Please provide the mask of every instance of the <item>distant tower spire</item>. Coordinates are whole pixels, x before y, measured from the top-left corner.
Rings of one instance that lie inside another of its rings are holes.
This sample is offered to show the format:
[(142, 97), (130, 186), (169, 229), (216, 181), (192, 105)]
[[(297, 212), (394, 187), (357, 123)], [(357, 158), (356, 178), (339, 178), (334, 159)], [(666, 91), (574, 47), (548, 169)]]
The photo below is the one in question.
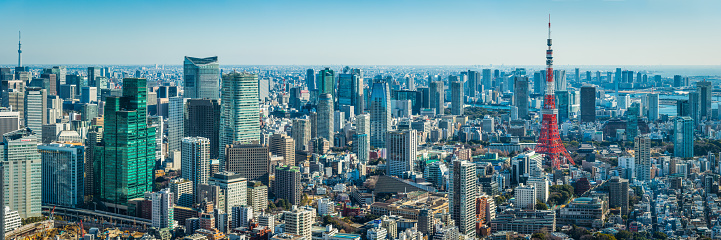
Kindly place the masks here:
[(21, 53), (22, 55), (21, 44), (21, 33), (19, 30), (19, 34), (18, 51), (18, 67), (22, 67), (22, 57)]

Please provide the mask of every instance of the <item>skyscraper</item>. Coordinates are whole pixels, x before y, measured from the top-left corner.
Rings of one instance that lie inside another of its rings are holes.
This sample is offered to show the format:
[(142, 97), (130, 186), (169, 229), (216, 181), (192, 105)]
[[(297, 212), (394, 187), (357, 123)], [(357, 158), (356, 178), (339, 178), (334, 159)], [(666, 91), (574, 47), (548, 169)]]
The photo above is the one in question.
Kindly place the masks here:
[[(259, 111), (258, 82), (257, 75), (253, 74), (233, 72), (233, 73), (224, 75), (222, 83), (223, 85), (221, 96), (220, 137), (220, 146), (232, 144), (237, 141), (243, 143), (247, 143), (260, 140), (260, 120)], [(225, 165), (224, 149), (220, 149), (219, 157), (221, 168)]]
[(281, 133), (282, 134), (273, 134), (269, 139), (269, 149), (272, 154), (278, 156), (282, 156), (284, 160), (284, 165), (296, 166), (295, 157), (295, 141), (290, 137), (286, 135)]
[(377, 148), (385, 147), (386, 136), (387, 132), (391, 130), (391, 124), (392, 118), (391, 116), (390, 91), (387, 83), (382, 81), (377, 81), (373, 83), (372, 92), (370, 98), (370, 145)]
[(350, 69), (350, 73), (344, 73), (339, 75), (338, 83), (338, 105), (354, 106), (354, 114), (363, 114), (363, 77), (361, 69)]
[(595, 106), (596, 104), (596, 90), (595, 86), (582, 86), (581, 89), (581, 123), (591, 123), (595, 122), (596, 118)]
[(445, 110), (444, 107), (444, 96), (445, 94), (444, 85), (442, 81), (433, 81), (429, 83), (430, 101), (430, 108), (437, 110), (435, 111), (436, 115), (443, 115)]
[(475, 236), (476, 211), (475, 204), (477, 195), (476, 176), (475, 164), (465, 161), (454, 161), (450, 170), (451, 181), (449, 185), (449, 196), (448, 194), (449, 208), (451, 217), (455, 222), (461, 233), (467, 236)]
[[(556, 102), (558, 110), (558, 122), (560, 123), (564, 122), (570, 118), (570, 113), (571, 109), (570, 108), (571, 104), (570, 103), (570, 96), (568, 91), (556, 91), (555, 94)], [(520, 116), (520, 108), (519, 110), (519, 118)]]
[(186, 56), (184, 59), (184, 98), (196, 98), (219, 99), (219, 86), (220, 71), (217, 56), (204, 58), (195, 58)]
[(240, 176), (249, 180), (255, 180), (260, 181), (267, 185), (269, 180), (270, 162), (270, 155), (268, 147), (255, 143), (253, 144), (235, 144), (225, 145), (224, 148), (226, 158), (225, 162), (226, 164), (225, 169), (228, 171), (239, 174)]
[(335, 99), (335, 75), (334, 71), (328, 68), (319, 71), (317, 82), (317, 86), (319, 91), (319, 95), (326, 94), (331, 94), (334, 98), (332, 99)]
[(643, 181), (651, 181), (651, 171), (650, 142), (651, 140), (646, 136), (637, 136), (634, 141), (634, 147), (635, 157), (636, 179)]
[(48, 123), (47, 97), (47, 93), (45, 89), (34, 87), (29, 87), (25, 89), (24, 108), (25, 106), (24, 114), (25, 126), (29, 128), (34, 132), (40, 136), (42, 136), (42, 126)]
[(648, 119), (653, 122), (659, 119), (659, 95), (655, 93), (652, 93), (647, 95), (648, 107)]
[(42, 161), (42, 203), (45, 205), (58, 206), (72, 208), (80, 207), (84, 201), (85, 179), (84, 175), (85, 147), (81, 144), (72, 145), (70, 144), (44, 144), (38, 146)]
[(222, 212), (228, 213), (228, 219), (233, 219), (232, 207), (247, 205), (247, 187), (248, 181), (239, 174), (236, 174), (232, 172), (222, 171), (224, 172), (215, 173), (209, 180), (209, 186), (217, 186), (224, 195), (223, 199), (218, 202), (218, 206), (214, 207), (223, 211)]
[(493, 88), (493, 81), (491, 69), (483, 69), (482, 72), (483, 77), (482, 82), (483, 90), (492, 90)]
[(462, 81), (452, 81), (451, 84), (451, 99), (452, 109), (451, 114), (454, 115), (463, 115), (464, 97), (464, 90), (463, 85), (464, 85)]
[(699, 93), (700, 101), (699, 108), (700, 106), (699, 113), (700, 118), (710, 119), (712, 115), (711, 113), (712, 109), (712, 91), (713, 87), (711, 82), (704, 80), (696, 83), (697, 87), (697, 92)]
[(5, 206), (18, 212), (21, 218), (36, 217), (41, 217), (41, 212), (42, 178), (41, 174), (42, 170), (42, 164), (41, 155), (38, 151), (38, 135), (27, 128), (23, 128), (3, 135), (3, 143), (0, 149), (4, 177), (3, 194)]
[(692, 158), (694, 155), (694, 151), (693, 147), (694, 141), (694, 120), (687, 116), (683, 116), (674, 118), (674, 156), (684, 158)]
[(275, 174), (276, 180), (273, 187), (275, 195), (278, 199), (285, 199), (292, 205), (299, 205), (300, 203), (302, 191), (301, 179), (301, 175), (300, 168), (296, 166), (281, 166), (275, 168)]
[(295, 151), (306, 151), (310, 150), (309, 145), (311, 138), (311, 125), (309, 119), (294, 119), (292, 125), (292, 137), (295, 143)]
[(695, 125), (696, 124), (700, 123), (701, 117), (701, 108), (702, 110), (700, 94), (697, 90), (696, 92), (689, 92), (688, 95), (688, 100), (689, 106), (690, 116), (694, 121)]
[(182, 139), (181, 162), (181, 177), (192, 181), (193, 189), (195, 193), (199, 189), (198, 185), (203, 184), (207, 184), (210, 176), (210, 143), (209, 139), (201, 137), (187, 137)]
[(392, 131), (387, 133), (386, 147), (387, 151), (387, 161), (386, 165), (387, 169), (387, 175), (402, 177), (405, 172), (412, 171), (416, 160), (417, 150), (418, 144), (417, 140), (418, 138), (416, 130), (406, 130), (404, 131)]
[(333, 141), (334, 132), (334, 128), (333, 126), (334, 122), (333, 109), (333, 95), (329, 93), (322, 93), (319, 97), (317, 109), (318, 119), (317, 118), (318, 125), (313, 127), (317, 127), (317, 131), (318, 137), (321, 137), (329, 141)]
[(361, 114), (356, 116), (356, 124), (355, 122), (356, 129), (356, 133), (353, 140), (353, 151), (357, 156), (360, 163), (365, 163), (369, 160), (370, 144), (370, 116), (367, 114)]
[(202, 137), (207, 138), (210, 142), (210, 159), (218, 159), (219, 153), (221, 151), (219, 142), (220, 120), (220, 104), (218, 100), (206, 99), (188, 99), (186, 103), (187, 114), (184, 122), (185, 128), (185, 137)]
[(628, 193), (629, 187), (629, 181), (626, 179), (622, 179), (617, 176), (611, 178), (609, 185), (609, 207), (613, 208), (617, 207), (621, 207), (621, 215), (625, 215), (628, 213), (629, 201), (629, 197)]
[(179, 150), (181, 149), (181, 141), (182, 141), (185, 129), (184, 124), (186, 99), (179, 97), (170, 97), (168, 104), (168, 132), (167, 136), (168, 142), (168, 151)]
[(518, 119), (525, 119), (528, 117), (529, 101), (528, 94), (529, 96), (528, 81), (528, 77), (524, 76), (514, 76), (515, 85), (514, 83), (513, 103), (518, 109)]
[(148, 127), (146, 102), (147, 88), (147, 80), (140, 78), (125, 78), (123, 82), (122, 97), (107, 97), (104, 112), (104, 133), (103, 140), (97, 148), (100, 166), (100, 201), (116, 204), (125, 205), (129, 199), (143, 197), (144, 193), (152, 190), (153, 182), (153, 171), (155, 164), (155, 147), (156, 132), (154, 127)]
[(316, 82), (316, 78), (315, 71), (312, 69), (307, 69), (306, 74), (306, 82), (307, 88), (309, 91), (318, 89), (317, 88)]
[(481, 82), (481, 76), (480, 72), (476, 71), (468, 70), (466, 74), (467, 74), (468, 78), (467, 91), (467, 95), (471, 98), (475, 98), (477, 97), (477, 93), (483, 90), (483, 88)]
[(88, 86), (93, 87), (100, 88), (99, 83), (97, 83), (97, 77), (100, 77), (100, 69), (97, 67), (88, 67), (87, 70), (87, 76)]

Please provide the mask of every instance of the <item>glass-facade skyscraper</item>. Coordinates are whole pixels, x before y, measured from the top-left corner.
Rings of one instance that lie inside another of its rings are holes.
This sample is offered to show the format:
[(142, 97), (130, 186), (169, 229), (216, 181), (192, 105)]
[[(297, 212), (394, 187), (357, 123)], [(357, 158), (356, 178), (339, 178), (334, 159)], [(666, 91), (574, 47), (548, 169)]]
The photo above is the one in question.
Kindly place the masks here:
[(688, 158), (692, 158), (694, 155), (694, 151), (693, 147), (694, 141), (694, 121), (691, 117), (685, 116), (676, 117), (674, 121), (674, 135), (673, 139), (674, 143), (674, 157)]
[(391, 130), (391, 123), (392, 119), (391, 115), (390, 96), (389, 88), (387, 83), (383, 81), (378, 81), (373, 84), (372, 91), (370, 98), (370, 145), (377, 148), (382, 148), (386, 146), (386, 133)]
[(184, 97), (189, 98), (196, 98), (219, 99), (219, 92), (220, 70), (217, 56), (204, 58), (187, 57), (186, 55), (184, 62)]
[(100, 200), (108, 203), (125, 205), (129, 199), (144, 197), (145, 192), (152, 191), (153, 177), (153, 171), (155, 164), (155, 151), (156, 131), (154, 127), (149, 127), (147, 119), (147, 80), (142, 78), (125, 78), (123, 82), (122, 97), (107, 97), (105, 106), (104, 127), (104, 134), (102, 142), (97, 147), (100, 166), (99, 172), (100, 188)]
[(328, 68), (319, 71), (317, 82), (317, 87), (319, 91), (319, 95), (326, 93), (333, 95), (333, 96), (335, 100), (335, 75), (334, 71)]
[(84, 202), (85, 179), (84, 174), (85, 148), (82, 144), (61, 144), (53, 143), (49, 144), (38, 145), (38, 149), (42, 158), (42, 204), (47, 205), (73, 208), (78, 207)]
[[(234, 72), (223, 76), (221, 96), (220, 129), (220, 146), (224, 146), (232, 144), (235, 142), (247, 143), (260, 140), (260, 124), (259, 107), (258, 84), (258, 76), (254, 74)], [(225, 149), (221, 147), (219, 151), (219, 158), (221, 169), (225, 167)]]
[(354, 114), (363, 114), (363, 77), (361, 69), (351, 69), (349, 73), (344, 73), (339, 75), (338, 97), (338, 105), (341, 106), (343, 105), (354, 106)]

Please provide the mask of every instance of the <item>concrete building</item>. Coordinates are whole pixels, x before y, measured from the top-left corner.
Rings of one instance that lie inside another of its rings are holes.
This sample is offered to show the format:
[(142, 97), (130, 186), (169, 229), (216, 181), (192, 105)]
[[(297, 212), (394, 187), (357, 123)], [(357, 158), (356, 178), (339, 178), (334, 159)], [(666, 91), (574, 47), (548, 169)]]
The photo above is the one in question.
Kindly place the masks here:
[(332, 94), (326, 93), (319, 96), (317, 111), (318, 116), (317, 123), (318, 123), (316, 127), (318, 136), (323, 138), (329, 141), (333, 140), (334, 133), (334, 129), (333, 125), (334, 123), (333, 119), (334, 119), (333, 113), (334, 105), (333, 98)]
[(0, 109), (0, 136), (6, 133), (14, 131), (19, 129), (20, 127), (20, 113), (15, 111), (11, 111), (8, 109)]
[[(192, 181), (192, 190), (197, 191), (199, 184), (207, 184), (210, 176), (210, 142), (207, 138), (199, 137), (187, 137), (182, 139), (181, 164), (181, 177)], [(198, 194), (195, 191), (194, 194)]]
[(651, 140), (646, 136), (637, 136), (635, 139), (634, 144), (636, 175), (636, 179), (642, 181), (651, 181), (651, 159), (650, 152), (651, 146), (650, 144)]
[(288, 211), (283, 214), (285, 222), (285, 232), (305, 237), (307, 239), (311, 239), (312, 236), (311, 231), (312, 224), (315, 223), (315, 216), (314, 212), (306, 209), (302, 209), (295, 206), (294, 205), (292, 211)]
[(525, 185), (521, 183), (519, 186), (514, 189), (515, 194), (514, 197), (516, 202), (515, 203), (516, 207), (527, 210), (535, 210), (535, 206), (538, 198), (536, 194), (536, 189), (535, 185)]
[(387, 160), (386, 164), (387, 170), (387, 174), (393, 176), (403, 176), (404, 172), (413, 171), (414, 164), (417, 156), (418, 138), (416, 130), (405, 130), (403, 131), (392, 131), (387, 133), (386, 138)]
[(255, 215), (253, 216), (258, 216), (268, 208), (268, 187), (264, 185), (259, 181), (248, 181), (247, 191), (247, 195), (248, 201), (247, 199), (248, 206), (252, 207), (254, 211)]
[(549, 195), (549, 185), (547, 180), (545, 176), (542, 176), (538, 177), (532, 176), (527, 180), (527, 184), (530, 185), (534, 186), (536, 191), (536, 199), (541, 202), (546, 203), (548, 199)]
[(477, 192), (476, 169), (475, 164), (465, 161), (453, 161), (450, 173), (451, 179), (449, 186), (449, 193), (448, 198), (450, 215), (458, 227), (461, 234), (468, 236), (475, 236), (476, 210), (475, 205)]
[(215, 173), (209, 180), (209, 185), (213, 186), (217, 186), (224, 195), (215, 208), (229, 214), (228, 218), (233, 220), (232, 207), (247, 205), (247, 179), (236, 173), (224, 171), (224, 172)]
[(496, 218), (491, 221), (491, 228), (494, 232), (507, 231), (513, 231), (524, 234), (532, 234), (544, 229), (549, 232), (556, 232), (556, 215), (554, 211), (550, 210), (537, 210), (533, 211), (521, 210), (506, 210), (498, 215)]
[(609, 206), (612, 208), (621, 207), (621, 214), (624, 215), (628, 213), (629, 207), (629, 196), (628, 192), (629, 188), (629, 181), (626, 179), (622, 179), (616, 175), (610, 180), (609, 185)]
[(1, 147), (2, 156), (3, 174), (5, 181), (3, 189), (4, 205), (12, 210), (17, 211), (21, 218), (36, 217), (41, 216), (42, 188), (42, 158), (37, 148), (38, 142), (36, 134), (27, 128), (23, 128), (3, 135), (3, 143)]
[(282, 134), (274, 134), (270, 136), (269, 141), (269, 150), (273, 155), (283, 157), (284, 161), (283, 165), (289, 165), (293, 166), (296, 165), (295, 158), (295, 143), (294, 139), (286, 135), (281, 133)]
[(302, 192), (301, 175), (300, 168), (296, 166), (282, 166), (275, 168), (275, 182), (273, 188), (274, 193), (278, 199), (285, 199), (293, 205), (300, 205), (300, 203)]
[(226, 164), (225, 169), (238, 174), (242, 177), (246, 178), (249, 180), (257, 180), (262, 182), (267, 185), (268, 185), (270, 169), (270, 155), (268, 147), (263, 146), (259, 144), (234, 144), (230, 145), (225, 145), (225, 150)]
[(309, 151), (310, 149), (309, 145), (311, 138), (311, 129), (312, 127), (309, 119), (293, 119), (292, 126), (292, 131), (291, 135), (295, 143), (295, 151)]
[(168, 189), (163, 189), (163, 190), (156, 192), (151, 193), (152, 209), (152, 227), (159, 228), (174, 228), (177, 226), (177, 222), (174, 219), (174, 212), (173, 193)]
[(24, 116), (25, 126), (40, 136), (42, 136), (42, 126), (48, 123), (48, 106), (47, 93), (45, 89), (34, 87), (29, 87), (25, 89), (24, 108)]

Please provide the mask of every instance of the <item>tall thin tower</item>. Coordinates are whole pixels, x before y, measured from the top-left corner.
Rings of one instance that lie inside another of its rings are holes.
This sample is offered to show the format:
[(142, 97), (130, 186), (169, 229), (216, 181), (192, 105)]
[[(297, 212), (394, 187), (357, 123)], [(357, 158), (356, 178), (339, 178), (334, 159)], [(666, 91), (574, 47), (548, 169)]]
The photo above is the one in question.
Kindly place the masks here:
[(546, 53), (546, 63), (547, 67), (546, 72), (546, 89), (545, 93), (544, 106), (541, 111), (542, 115), (542, 128), (540, 133), (538, 142), (535, 148), (535, 151), (545, 155), (545, 159), (549, 162), (554, 169), (559, 169), (561, 165), (566, 165), (568, 162), (573, 163), (573, 161), (563, 145), (559, 135), (557, 120), (558, 109), (556, 108), (554, 91), (555, 87), (553, 73), (553, 66), (551, 31), (550, 15), (549, 14), (548, 37), (547, 41), (548, 49)]
[(19, 30), (19, 34), (18, 51), (18, 67), (22, 67), (22, 58), (21, 53), (22, 55), (21, 44), (21, 33)]

